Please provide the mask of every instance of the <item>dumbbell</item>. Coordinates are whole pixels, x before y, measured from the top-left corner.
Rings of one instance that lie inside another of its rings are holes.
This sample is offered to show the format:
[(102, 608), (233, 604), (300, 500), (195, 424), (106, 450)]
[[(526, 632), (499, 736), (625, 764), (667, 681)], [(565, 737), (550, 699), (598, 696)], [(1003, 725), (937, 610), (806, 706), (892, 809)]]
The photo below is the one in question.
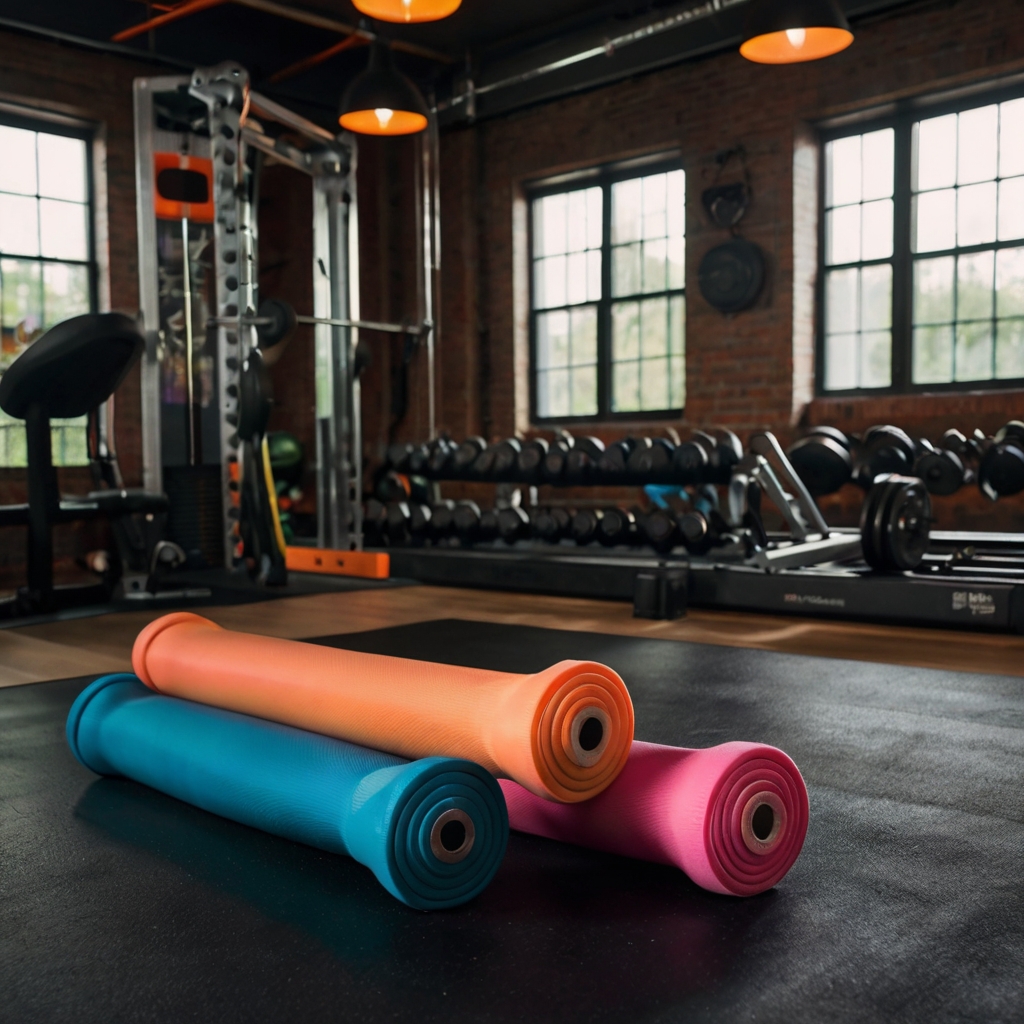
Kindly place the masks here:
[(372, 546), (379, 546), (386, 543), (388, 520), (387, 506), (375, 498), (370, 498), (365, 504), (363, 514), (363, 527), (364, 539)]
[(456, 444), (444, 436), (431, 443), (430, 452), (426, 470), (433, 478), (441, 478), (449, 472), (451, 463), (457, 449)]
[(871, 486), (862, 508), (860, 526), (863, 555), (866, 562), (876, 570), (907, 571), (919, 566), (928, 548), (931, 518), (931, 504), (928, 491), (921, 479), (898, 474), (881, 474)]
[(411, 509), (409, 503), (405, 501), (392, 501), (386, 507), (386, 532), (389, 544), (396, 546), (402, 546), (410, 540)]
[(452, 499), (445, 499), (431, 507), (431, 533), (436, 541), (442, 541), (451, 535), (454, 530), (454, 516), (456, 504)]
[(545, 543), (556, 544), (564, 537), (569, 534), (572, 518), (566, 509), (557, 506), (552, 508), (542, 508), (533, 515), (533, 530), (535, 535)]
[(492, 473), (495, 480), (506, 480), (514, 477), (517, 466), (517, 460), (523, 449), (522, 442), (516, 437), (506, 439), (487, 450), (493, 452)]
[(583, 546), (596, 540), (602, 514), (601, 510), (587, 509), (581, 509), (572, 516), (570, 527), (570, 535), (576, 544)]
[(999, 430), (982, 454), (978, 469), (978, 480), (981, 491), (992, 501), (1024, 491), (1024, 423), (1013, 419)]
[(492, 541), (499, 536), (499, 518), (497, 509), (490, 509), (482, 511), (478, 531), (479, 540), (487, 542)]
[(522, 446), (521, 450), (516, 459), (516, 466), (519, 478), (524, 482), (528, 483), (539, 482), (542, 464), (549, 450), (549, 443), (544, 438), (534, 438)]
[[(707, 445), (700, 443), (695, 437), (681, 443), (675, 448), (672, 461), (672, 475), (679, 484), (690, 484), (702, 481), (706, 470), (710, 462), (709, 452), (718, 445)], [(708, 435), (704, 435), (710, 441), (714, 441)]]
[(944, 433), (940, 448), (923, 438), (918, 441), (918, 454), (913, 467), (913, 475), (922, 480), (930, 494), (944, 496), (952, 495), (974, 477), (964, 461), (969, 448), (966, 437), (958, 430), (949, 430)]
[(386, 504), (391, 502), (407, 500), (411, 496), (408, 478), (390, 470), (378, 479), (374, 492), (376, 498)]
[(531, 525), (530, 518), (527, 512), (518, 505), (497, 510), (497, 522), (498, 534), (503, 541), (508, 544), (514, 544), (517, 540), (529, 537)]
[(574, 445), (575, 441), (572, 435), (566, 432), (560, 432), (559, 436), (550, 445), (541, 465), (541, 478), (548, 483), (554, 483), (560, 481), (564, 475), (568, 453)]
[(697, 510), (692, 510), (683, 514), (678, 521), (678, 531), (684, 545), (689, 553), (699, 555), (707, 553), (714, 545), (718, 538), (717, 524), (713, 523), (711, 515)]
[(732, 431), (726, 428), (711, 428), (710, 432), (716, 442), (716, 446), (711, 458), (711, 465), (725, 469), (730, 469), (741, 461), (744, 455), (742, 443), (737, 435)]
[(416, 502), (410, 504), (409, 532), (414, 542), (419, 545), (425, 544), (432, 534), (432, 510), (429, 505)]
[(452, 473), (457, 476), (466, 477), (473, 475), (473, 468), (481, 454), (487, 450), (488, 444), (481, 436), (471, 436), (463, 441), (457, 448), (451, 460), (450, 467)]
[(603, 510), (597, 530), (597, 539), (604, 546), (613, 546), (635, 542), (637, 538), (637, 527), (635, 515), (630, 511), (616, 507), (612, 507)]
[(665, 553), (671, 550), (675, 545), (679, 537), (677, 519), (669, 509), (654, 509), (639, 518), (639, 528), (646, 542), (658, 552)]
[(481, 521), (481, 511), (476, 502), (469, 500), (462, 500), (456, 506), (453, 513), (453, 529), (463, 543), (469, 544), (478, 539)]
[(798, 440), (789, 448), (787, 455), (797, 474), (813, 496), (822, 496), (834, 493), (851, 480), (853, 473), (853, 459), (850, 440), (844, 432), (832, 426), (813, 427), (809, 434)]
[(599, 438), (586, 436), (576, 439), (573, 446), (566, 455), (565, 464), (565, 478), (567, 483), (578, 484), (586, 483), (596, 472), (598, 463), (605, 450), (605, 445)]
[(865, 432), (861, 441), (856, 479), (863, 488), (869, 489), (878, 475), (887, 473), (906, 474), (911, 472), (917, 453), (914, 443), (906, 432), (892, 425), (878, 425), (870, 428)]
[(396, 472), (405, 473), (410, 471), (409, 461), (414, 451), (414, 445), (407, 442), (394, 442), (388, 446), (386, 456), (388, 466)]
[(629, 477), (646, 482), (655, 482), (668, 477), (672, 463), (675, 447), (669, 439), (644, 437), (638, 439), (626, 462), (626, 472)]
[(596, 475), (599, 479), (611, 483), (619, 481), (626, 475), (626, 467), (636, 442), (631, 438), (624, 438), (612, 444), (608, 445), (598, 458)]

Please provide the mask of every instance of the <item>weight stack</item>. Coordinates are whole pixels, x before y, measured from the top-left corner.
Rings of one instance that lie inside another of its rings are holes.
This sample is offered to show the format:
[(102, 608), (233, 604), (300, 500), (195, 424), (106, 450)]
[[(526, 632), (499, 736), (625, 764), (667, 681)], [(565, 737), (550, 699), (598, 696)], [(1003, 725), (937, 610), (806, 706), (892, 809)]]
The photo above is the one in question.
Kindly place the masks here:
[(221, 469), (219, 465), (202, 465), (198, 466), (164, 466), (164, 489), (169, 501), (169, 511), (167, 521), (167, 538), (182, 547), (187, 557), (186, 566), (191, 569), (222, 567), (225, 563), (221, 485)]

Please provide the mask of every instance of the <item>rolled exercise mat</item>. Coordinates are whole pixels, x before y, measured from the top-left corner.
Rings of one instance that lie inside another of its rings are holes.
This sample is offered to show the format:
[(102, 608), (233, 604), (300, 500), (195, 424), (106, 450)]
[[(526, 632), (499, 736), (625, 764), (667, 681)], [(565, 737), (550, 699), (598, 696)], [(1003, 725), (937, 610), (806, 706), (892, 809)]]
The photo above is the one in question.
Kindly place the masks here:
[(82, 765), (102, 775), (122, 775), (223, 817), (331, 852), (349, 855), (371, 869), (386, 889), (405, 904), (423, 910), (457, 906), (473, 898), (488, 885), (500, 864), (507, 842), (508, 818), (500, 790), (490, 773), (469, 761), (433, 757), (413, 762), (316, 734), (187, 701), (155, 695), (132, 674), (114, 674), (97, 679), (78, 696), (69, 713), (65, 732), (72, 752)]
[(808, 824), (808, 800), (805, 784), (794, 762), (782, 750), (757, 743), (731, 742), (698, 751), (636, 741), (625, 768), (612, 785), (591, 801), (569, 807), (542, 801), (514, 783), (502, 779), (512, 829), (625, 856), (677, 866), (702, 888), (724, 894), (751, 896), (775, 886), (793, 865), (802, 847)]
[(281, 722), (410, 758), (436, 755), (468, 758), (499, 776), (511, 777), (536, 795), (563, 802), (585, 801), (608, 786), (626, 763), (633, 734), (633, 709), (626, 687), (614, 670), (593, 662), (563, 661), (535, 675), (518, 675), (337, 649), (307, 643), (228, 631), (197, 615), (180, 611), (157, 619), (140, 633), (133, 648), (132, 665), (143, 682), (156, 691)]

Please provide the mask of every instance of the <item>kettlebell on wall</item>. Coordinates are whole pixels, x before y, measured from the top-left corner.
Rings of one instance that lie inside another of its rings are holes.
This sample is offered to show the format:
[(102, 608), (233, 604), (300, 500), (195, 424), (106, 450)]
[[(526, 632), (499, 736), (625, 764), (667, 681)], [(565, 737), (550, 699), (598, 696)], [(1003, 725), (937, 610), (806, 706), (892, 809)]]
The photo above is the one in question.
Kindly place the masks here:
[[(713, 248), (702, 258), (698, 270), (698, 283), (701, 294), (712, 307), (723, 313), (736, 313), (752, 306), (762, 290), (765, 274), (765, 261), (761, 248), (737, 235), (735, 229), (747, 210), (752, 196), (743, 146), (717, 153), (715, 160), (718, 167), (714, 184), (702, 193), (702, 203), (712, 222), (729, 231), (732, 236), (727, 242)], [(732, 158), (738, 159), (743, 169), (744, 181), (724, 184), (717, 181)]]

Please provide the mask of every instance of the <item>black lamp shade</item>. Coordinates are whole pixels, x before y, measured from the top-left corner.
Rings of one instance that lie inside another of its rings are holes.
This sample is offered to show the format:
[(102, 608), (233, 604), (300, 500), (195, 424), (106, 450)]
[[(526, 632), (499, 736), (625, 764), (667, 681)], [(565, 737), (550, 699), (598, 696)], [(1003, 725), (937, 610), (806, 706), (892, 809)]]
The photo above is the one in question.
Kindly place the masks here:
[(340, 106), (339, 121), (343, 128), (357, 133), (379, 135), (399, 135), (416, 133), (426, 128), (428, 121), (428, 107), (416, 86), (395, 68), (390, 48), (386, 44), (375, 42), (371, 45), (369, 65), (366, 70), (355, 78), (343, 95)]
[(848, 47), (853, 42), (853, 34), (838, 0), (752, 0), (744, 25), (744, 41), (740, 48), (741, 55), (753, 62), (771, 64), (798, 63), (827, 57)]

